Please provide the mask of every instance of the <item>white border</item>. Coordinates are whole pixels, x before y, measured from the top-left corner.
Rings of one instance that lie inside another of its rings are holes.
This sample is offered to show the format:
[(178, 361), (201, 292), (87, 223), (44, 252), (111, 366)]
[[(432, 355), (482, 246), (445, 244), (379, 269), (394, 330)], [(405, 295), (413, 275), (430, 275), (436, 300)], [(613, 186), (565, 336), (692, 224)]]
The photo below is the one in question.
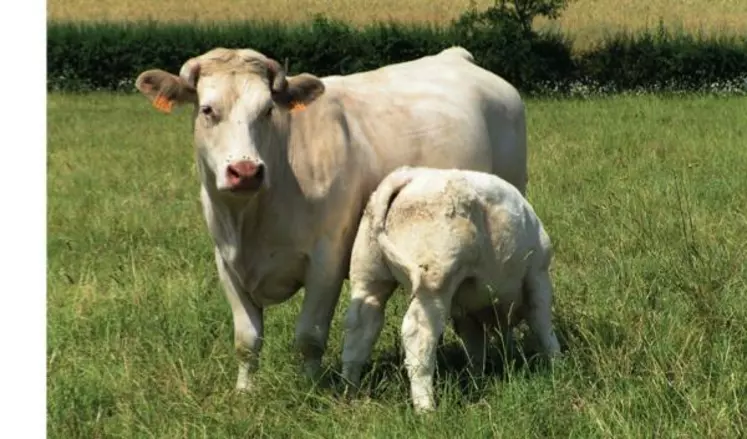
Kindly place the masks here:
[(0, 424), (0, 437), (46, 438), (46, 179), (46, 2), (38, 0), (15, 2), (0, 18), (0, 37), (3, 61), (0, 67), (3, 96), (0, 108), (4, 140), (0, 146), (0, 185), (2, 189), (0, 215), (0, 264), (3, 284), (1, 289), (0, 322), (2, 357), (0, 364), (0, 411), (3, 420)]

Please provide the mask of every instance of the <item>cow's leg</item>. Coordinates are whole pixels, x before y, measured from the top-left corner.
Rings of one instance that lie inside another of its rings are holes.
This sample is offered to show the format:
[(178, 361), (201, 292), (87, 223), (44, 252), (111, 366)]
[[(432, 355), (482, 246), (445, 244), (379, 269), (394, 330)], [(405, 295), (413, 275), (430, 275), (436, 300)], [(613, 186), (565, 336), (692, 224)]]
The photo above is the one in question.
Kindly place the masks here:
[(524, 114), (515, 123), (511, 129), (506, 129), (500, 124), (491, 125), (489, 129), (494, 131), (490, 134), (494, 142), (493, 145), (494, 150), (492, 168), (492, 173), (501, 177), (513, 185), (526, 197), (528, 182), (526, 124)]
[(313, 379), (318, 378), (321, 368), (322, 357), (326, 348), (331, 323), (345, 277), (344, 268), (342, 261), (343, 254), (327, 243), (318, 246), (312, 258), (305, 284), (305, 291), (300, 313), (297, 320), (295, 337), (296, 347), (302, 355), (304, 374)]
[(526, 296), (527, 302), (527, 313), (526, 317), (528, 326), (539, 342), (543, 354), (547, 357), (552, 357), (560, 352), (560, 347), (552, 327), (552, 318), (551, 309), (553, 289), (549, 273), (546, 268), (541, 270), (530, 270), (525, 279)]
[(445, 308), (443, 299), (437, 295), (430, 292), (424, 292), (413, 299), (404, 317), (401, 332), (402, 343), (405, 351), (405, 363), (410, 382), (411, 396), (415, 410), (419, 412), (428, 411), (435, 408), (433, 382), (436, 364), (436, 350), (439, 338), (443, 333), (446, 323), (447, 308)]
[(397, 285), (395, 281), (385, 280), (365, 281), (351, 282), (351, 301), (346, 313), (344, 324), (345, 329), (344, 346), (342, 355), (343, 367), (342, 374), (344, 379), (356, 389), (359, 385), (362, 366), (369, 358), (373, 347), (380, 334), (384, 322), (386, 304)]
[(259, 358), (262, 345), (263, 331), (263, 313), (262, 309), (253, 304), (243, 292), (228, 271), (220, 254), (216, 250), (216, 259), (219, 276), (226, 296), (231, 306), (233, 317), (235, 350), (239, 363), (236, 389), (240, 391), (248, 391), (251, 387), (251, 376), (259, 367)]

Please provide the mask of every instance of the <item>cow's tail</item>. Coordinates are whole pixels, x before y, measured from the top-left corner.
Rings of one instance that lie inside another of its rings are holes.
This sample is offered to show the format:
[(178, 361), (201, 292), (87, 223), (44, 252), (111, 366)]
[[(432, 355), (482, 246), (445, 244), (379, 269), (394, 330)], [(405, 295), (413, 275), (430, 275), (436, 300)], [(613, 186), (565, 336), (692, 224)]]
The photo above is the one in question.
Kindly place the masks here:
[(402, 255), (391, 240), (386, 234), (385, 225), (390, 206), (399, 192), (412, 181), (416, 172), (413, 168), (406, 166), (396, 170), (384, 178), (372, 195), (370, 203), (371, 223), (371, 237), (376, 240), (387, 262), (406, 274), (410, 279), (413, 293), (418, 289), (421, 275), (419, 267)]
[(443, 50), (441, 54), (449, 55), (453, 55), (461, 58), (475, 65), (475, 60), (473, 55), (468, 50), (461, 46), (457, 46), (455, 45)]

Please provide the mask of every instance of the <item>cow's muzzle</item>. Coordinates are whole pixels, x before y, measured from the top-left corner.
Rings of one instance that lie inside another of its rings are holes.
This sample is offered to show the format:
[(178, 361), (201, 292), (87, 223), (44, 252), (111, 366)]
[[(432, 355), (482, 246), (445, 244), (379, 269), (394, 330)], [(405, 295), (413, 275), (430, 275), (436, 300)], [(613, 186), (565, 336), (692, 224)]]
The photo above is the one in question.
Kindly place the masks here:
[(233, 192), (249, 192), (258, 190), (262, 185), (265, 173), (265, 168), (264, 164), (246, 160), (230, 163), (226, 169), (226, 175), (227, 189)]

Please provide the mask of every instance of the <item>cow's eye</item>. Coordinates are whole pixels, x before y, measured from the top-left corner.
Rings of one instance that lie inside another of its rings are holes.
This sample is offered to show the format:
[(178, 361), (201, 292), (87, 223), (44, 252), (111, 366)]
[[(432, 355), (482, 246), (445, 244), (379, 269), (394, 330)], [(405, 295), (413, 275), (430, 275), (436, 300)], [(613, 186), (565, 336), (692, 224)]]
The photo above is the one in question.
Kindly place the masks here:
[(209, 105), (202, 105), (200, 108), (200, 113), (206, 116), (213, 116), (214, 114), (213, 108)]

